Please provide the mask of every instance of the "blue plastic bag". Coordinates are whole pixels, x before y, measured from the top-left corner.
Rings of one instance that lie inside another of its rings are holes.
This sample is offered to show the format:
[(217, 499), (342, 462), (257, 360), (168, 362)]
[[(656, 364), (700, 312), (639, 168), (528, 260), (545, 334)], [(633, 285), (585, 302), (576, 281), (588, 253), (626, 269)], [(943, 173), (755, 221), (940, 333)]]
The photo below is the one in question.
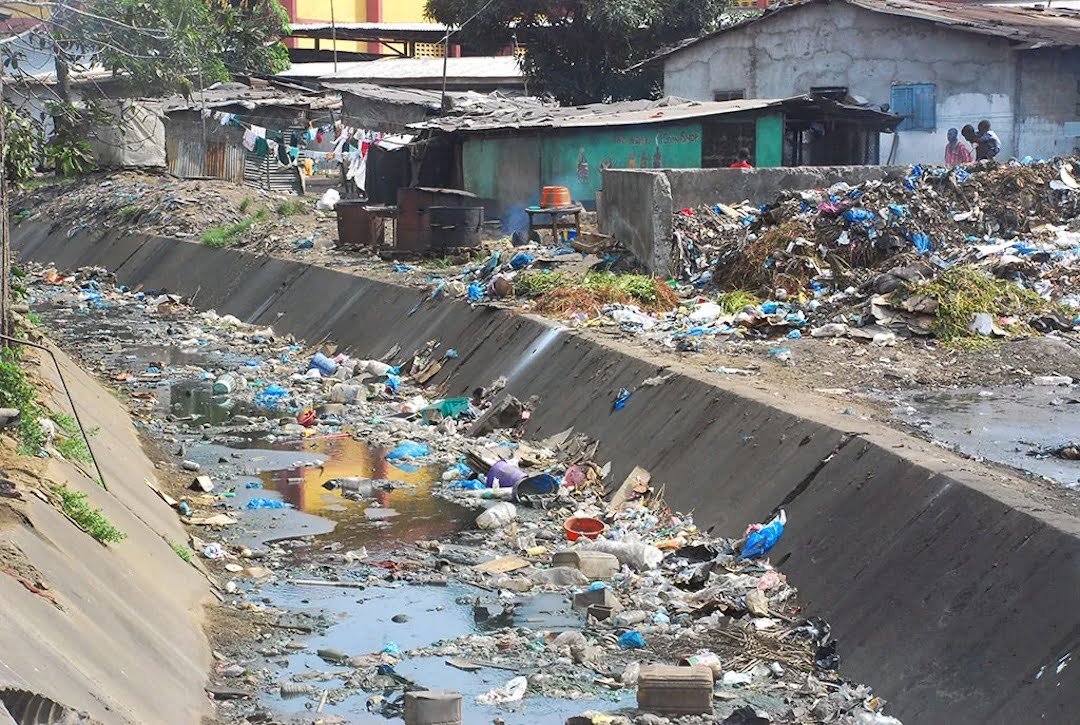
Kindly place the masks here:
[(454, 481), (451, 485), (451, 488), (459, 490), (468, 490), (473, 491), (486, 489), (487, 487), (484, 481), (475, 478), (473, 479), (463, 479)]
[(275, 384), (271, 384), (258, 393), (254, 399), (255, 404), (260, 407), (273, 409), (277, 407), (283, 399), (289, 395), (288, 391), (280, 385)]
[(429, 454), (430, 450), (429, 446), (411, 441), (403, 441), (386, 455), (386, 460), (391, 461), (401, 460), (407, 458), (416, 458), (425, 456)]
[(291, 505), (280, 500), (264, 498), (256, 498), (249, 501), (246, 505), (247, 510), (266, 509), (278, 509), (291, 508)]
[(513, 256), (510, 261), (510, 265), (513, 269), (518, 270), (528, 267), (534, 261), (535, 257), (529, 253), (523, 252), (519, 252)]
[(624, 388), (619, 391), (615, 400), (613, 403), (613, 411), (622, 410), (631, 396), (631, 391), (625, 388)]
[(646, 647), (646, 643), (642, 634), (635, 630), (630, 630), (619, 636), (619, 644), (622, 649), (637, 649)]
[(484, 287), (478, 282), (472, 282), (468, 288), (468, 301), (473, 303), (482, 301), (484, 297)]
[(759, 530), (750, 533), (743, 547), (740, 558), (747, 559), (761, 557), (774, 547), (783, 534), (786, 521), (786, 513), (781, 509), (777, 516)]
[(925, 255), (932, 249), (932, 242), (929, 236), (924, 233), (919, 232), (911, 234), (911, 241), (919, 253)]

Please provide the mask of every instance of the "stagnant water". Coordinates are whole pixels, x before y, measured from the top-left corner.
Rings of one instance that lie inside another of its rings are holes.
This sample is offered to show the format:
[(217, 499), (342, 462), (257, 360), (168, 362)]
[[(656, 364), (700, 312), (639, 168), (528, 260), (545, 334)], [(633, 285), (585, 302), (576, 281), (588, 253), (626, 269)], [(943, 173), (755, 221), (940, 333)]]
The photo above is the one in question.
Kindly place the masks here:
[[(542, 630), (579, 630), (585, 623), (565, 595), (546, 593), (514, 597), (511, 621), (478, 620), (476, 606), (498, 612), (506, 601), (493, 592), (456, 582), (441, 586), (394, 583), (369, 577), (362, 589), (294, 583), (317, 566), (334, 572), (328, 553), (368, 552), (363, 564), (351, 567), (347, 576), (363, 577), (364, 566), (377, 571), (380, 554), (421, 540), (447, 540), (452, 533), (471, 527), (475, 512), (431, 494), (442, 468), (386, 461), (386, 450), (342, 434), (308, 438), (282, 437), (274, 417), (255, 425), (268, 411), (212, 392), (211, 376), (199, 370), (250, 364), (227, 350), (204, 347), (191, 350), (147, 341), (138, 328), (148, 322), (123, 310), (77, 311), (68, 304), (46, 304), (35, 307), (61, 340), (88, 361), (100, 363), (115, 383), (130, 386), (140, 400), (155, 402), (151, 437), (178, 441), (184, 457), (213, 478), (224, 509), (240, 521), (223, 532), (197, 531), (203, 538), (264, 551), (269, 543), (295, 539), (276, 578), (260, 581), (239, 577), (234, 582), (249, 601), (287, 612), (286, 618), (328, 623), (290, 637), (305, 649), (262, 654), (259, 647), (229, 653), (230, 658), (254, 672), (269, 668), (273, 683), (320, 673), (312, 682), (315, 694), (341, 686), (354, 669), (326, 662), (316, 653), (327, 646), (356, 656), (393, 646), (405, 653), (394, 669), (401, 678), (423, 688), (455, 690), (463, 695), (463, 722), (490, 722), (497, 716), (507, 723), (559, 722), (589, 709), (605, 710), (633, 705), (630, 691), (605, 692), (599, 699), (566, 700), (532, 696), (519, 703), (497, 707), (477, 704), (476, 697), (523, 673), (486, 664), (472, 673), (447, 665), (445, 657), (410, 656), (408, 651), (508, 624), (536, 633), (538, 648)], [(383, 692), (359, 691), (339, 701), (331, 697), (321, 711), (353, 723), (402, 721), (379, 713)], [(286, 697), (265, 684), (257, 690), (258, 703), (280, 720), (310, 721), (317, 696)], [(389, 483), (360, 497), (323, 485), (347, 476)], [(247, 510), (249, 501), (263, 498), (284, 500), (290, 508)]]

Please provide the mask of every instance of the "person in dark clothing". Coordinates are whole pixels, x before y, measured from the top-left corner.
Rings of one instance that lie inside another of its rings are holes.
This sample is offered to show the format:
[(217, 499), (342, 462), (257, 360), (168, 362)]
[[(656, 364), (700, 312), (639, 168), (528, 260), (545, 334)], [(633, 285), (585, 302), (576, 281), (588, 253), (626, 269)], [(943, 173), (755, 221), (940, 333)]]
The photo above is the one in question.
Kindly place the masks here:
[(997, 135), (991, 129), (991, 123), (987, 120), (981, 120), (978, 125), (978, 131), (975, 143), (976, 159), (978, 160), (995, 158), (1000, 152), (1000, 141)]

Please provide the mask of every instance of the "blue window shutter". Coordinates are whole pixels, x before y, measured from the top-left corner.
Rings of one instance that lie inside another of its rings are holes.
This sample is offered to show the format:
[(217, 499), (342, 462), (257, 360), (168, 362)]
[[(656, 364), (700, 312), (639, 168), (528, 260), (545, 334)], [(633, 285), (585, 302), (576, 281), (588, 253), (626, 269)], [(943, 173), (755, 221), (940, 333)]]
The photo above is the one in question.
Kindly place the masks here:
[(936, 130), (936, 88), (934, 84), (920, 84), (913, 87), (915, 114), (915, 118), (919, 128), (926, 130)]
[(921, 130), (936, 130), (936, 84), (907, 84), (891, 86), (891, 111), (905, 118), (898, 126), (898, 130), (902, 131)]
[(890, 110), (904, 119), (898, 126), (898, 130), (908, 130), (914, 123), (914, 94), (911, 86), (893, 86), (891, 90), (891, 95)]

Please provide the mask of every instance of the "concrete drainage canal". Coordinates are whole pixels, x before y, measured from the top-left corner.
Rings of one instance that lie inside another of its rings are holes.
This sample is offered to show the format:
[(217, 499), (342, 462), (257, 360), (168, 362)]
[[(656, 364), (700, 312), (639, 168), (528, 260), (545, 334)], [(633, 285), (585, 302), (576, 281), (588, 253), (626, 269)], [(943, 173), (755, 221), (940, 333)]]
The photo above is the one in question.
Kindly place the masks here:
[[(101, 269), (64, 274), (38, 268), (30, 273), (32, 306), (51, 336), (125, 396), (139, 428), (162, 455), (163, 497), (188, 527), (190, 541), (173, 546), (178, 555), (205, 569), (221, 600), (208, 626), (217, 659), (206, 689), (220, 722), (593, 723), (633, 722), (898, 724), (870, 687), (844, 679), (844, 650), (825, 621), (804, 610), (793, 585), (769, 560), (769, 551), (785, 530), (784, 510), (715, 537), (697, 529), (690, 516), (672, 512), (646, 470), (615, 480), (594, 441), (570, 429), (533, 441), (521, 436), (531, 405), (505, 393), (506, 379), (470, 381), (470, 396), (449, 396), (430, 380), (458, 352), (435, 339), (417, 349), (351, 350), (294, 339), (223, 314), (197, 311), (161, 290), (128, 291)], [(533, 360), (507, 361), (507, 371), (535, 364)], [(1069, 654), (1054, 665), (1057, 675), (1071, 664)]]

